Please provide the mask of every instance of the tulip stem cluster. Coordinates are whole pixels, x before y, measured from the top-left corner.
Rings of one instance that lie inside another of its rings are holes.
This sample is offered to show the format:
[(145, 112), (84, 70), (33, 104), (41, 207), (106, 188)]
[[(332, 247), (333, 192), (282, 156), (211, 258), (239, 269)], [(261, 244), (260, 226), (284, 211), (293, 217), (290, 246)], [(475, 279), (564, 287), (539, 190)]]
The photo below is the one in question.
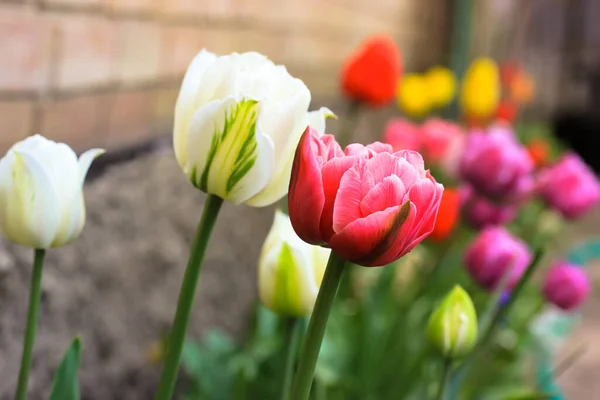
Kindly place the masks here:
[(27, 396), (28, 379), (31, 365), (33, 347), (35, 339), (37, 322), (39, 311), (39, 307), (41, 299), (41, 289), (43, 268), (45, 253), (45, 249), (36, 249), (34, 259), (30, 290), (30, 294), (28, 314), (22, 355), (17, 388), (15, 400), (25, 400)]
[(322, 283), (316, 300), (304, 341), (298, 367), (294, 381), (291, 396), (291, 400), (308, 400), (310, 393), (315, 369), (330, 311), (337, 292), (344, 269), (345, 269), (346, 261), (339, 257), (336, 253), (332, 251), (327, 265)]
[(221, 198), (215, 195), (208, 195), (206, 201), (201, 219), (198, 226), (196, 236), (192, 245), (189, 259), (179, 296), (176, 314), (167, 343), (166, 355), (162, 373), (155, 400), (167, 400), (171, 399), (179, 369), (179, 365), (185, 337), (189, 321), (201, 268), (211, 233), (223, 202)]

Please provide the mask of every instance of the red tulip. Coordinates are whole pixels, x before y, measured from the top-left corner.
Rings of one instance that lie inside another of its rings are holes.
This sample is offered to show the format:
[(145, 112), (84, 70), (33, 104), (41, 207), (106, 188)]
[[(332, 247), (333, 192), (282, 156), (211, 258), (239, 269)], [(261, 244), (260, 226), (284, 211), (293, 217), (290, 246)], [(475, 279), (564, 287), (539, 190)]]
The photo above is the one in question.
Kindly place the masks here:
[(498, 120), (505, 121), (509, 123), (514, 123), (517, 117), (518, 113), (518, 107), (513, 103), (507, 100), (503, 100), (498, 106), (496, 112), (496, 117)]
[(401, 74), (401, 58), (398, 48), (388, 36), (375, 36), (370, 38), (357, 49), (344, 64), (341, 80), (343, 92), (350, 98), (367, 104), (374, 107), (385, 105), (394, 99)]
[(452, 233), (459, 219), (460, 203), (460, 193), (458, 189), (452, 188), (445, 188), (442, 198), (437, 219), (433, 230), (430, 237), (436, 241), (444, 241)]
[(329, 247), (341, 257), (354, 263), (366, 266), (381, 266), (394, 261), (409, 252), (433, 230), (444, 187), (437, 182), (424, 167), (423, 159), (419, 153), (412, 151), (394, 152), (390, 145), (377, 142), (365, 147), (359, 144), (351, 144), (343, 151), (332, 135), (323, 135), (309, 126), (302, 136), (296, 151), (290, 184), (288, 203), (291, 222), (297, 234), (306, 242)]

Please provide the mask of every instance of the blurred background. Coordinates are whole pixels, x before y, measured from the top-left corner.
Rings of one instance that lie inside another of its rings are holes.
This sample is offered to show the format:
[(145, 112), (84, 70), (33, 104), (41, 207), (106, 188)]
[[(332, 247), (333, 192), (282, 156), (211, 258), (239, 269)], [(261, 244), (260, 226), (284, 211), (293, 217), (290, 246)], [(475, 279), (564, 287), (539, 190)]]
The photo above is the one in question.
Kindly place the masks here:
[[(169, 326), (189, 248), (204, 197), (187, 182), (177, 166), (169, 146), (174, 105), (183, 74), (194, 55), (203, 47), (215, 53), (258, 51), (287, 66), (292, 74), (304, 80), (313, 94), (312, 110), (324, 105), (343, 116), (345, 106), (339, 96), (338, 74), (345, 58), (369, 35), (382, 32), (392, 36), (401, 50), (405, 70), (420, 72), (435, 64), (448, 64), (458, 36), (466, 43), (463, 66), (474, 56), (519, 60), (537, 83), (537, 97), (525, 113), (525, 119), (552, 121), (557, 132), (572, 132), (572, 138), (586, 137), (573, 146), (588, 149), (599, 131), (596, 117), (600, 102), (600, 6), (598, 0), (79, 0), (0, 0), (0, 153), (33, 132), (71, 145), (77, 152), (99, 146), (108, 150), (91, 172), (93, 179), (86, 188), (88, 223), (81, 239), (71, 246), (50, 252), (44, 277), (42, 310), (31, 383), (33, 400), (45, 398), (54, 368), (74, 334), (82, 335), (84, 350), (81, 376), (83, 399), (150, 399), (160, 369), (152, 363), (152, 345)], [(239, 333), (246, 322), (246, 311), (255, 299), (256, 259), (272, 218), (272, 209), (252, 209), (226, 204), (213, 238), (201, 280), (191, 335), (197, 336), (214, 324)], [(8, 399), (16, 379), (32, 254), (0, 240), (0, 399)], [(600, 349), (589, 346), (585, 355), (559, 379), (569, 399), (586, 400), (600, 397), (600, 382), (594, 382), (593, 374), (600, 366)], [(378, 140), (387, 117), (398, 112), (392, 107), (362, 117), (356, 137), (360, 142)], [(584, 342), (600, 335), (600, 302), (593, 300), (586, 305), (584, 321), (573, 341)], [(597, 232), (599, 212), (565, 234), (565, 247)], [(339, 125), (332, 121), (327, 129), (334, 134)]]

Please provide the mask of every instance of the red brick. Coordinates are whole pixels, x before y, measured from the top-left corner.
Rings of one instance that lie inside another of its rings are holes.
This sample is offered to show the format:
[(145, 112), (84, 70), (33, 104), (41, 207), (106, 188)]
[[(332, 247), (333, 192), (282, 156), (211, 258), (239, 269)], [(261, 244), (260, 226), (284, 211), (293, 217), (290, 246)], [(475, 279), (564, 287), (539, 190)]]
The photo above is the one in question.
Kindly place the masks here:
[(121, 22), (119, 29), (119, 41), (117, 67), (117, 79), (123, 83), (131, 83), (143, 81), (153, 80), (158, 77), (161, 46), (161, 28), (155, 24), (131, 21)]
[(59, 88), (70, 88), (84, 86), (95, 86), (109, 83), (112, 79), (112, 66), (116, 52), (116, 34), (113, 22), (100, 17), (70, 15), (56, 16), (55, 22), (60, 29), (60, 60), (58, 70), (57, 84)]
[(17, 90), (38, 90), (43, 88), (48, 84), (49, 70), (49, 54), (51, 34), (50, 25), (47, 19), (40, 15), (20, 7), (4, 5), (0, 7), (0, 54), (2, 54), (2, 61), (0, 77), (0, 89)]
[(132, 145), (148, 139), (151, 135), (150, 129), (152, 108), (153, 92), (149, 91), (138, 90), (122, 92), (111, 95), (109, 99), (109, 114), (107, 130), (107, 148), (112, 149)]
[(40, 133), (50, 139), (69, 144), (77, 152), (81, 152), (93, 147), (103, 147), (105, 144), (105, 136), (98, 130), (98, 125), (101, 119), (105, 117), (100, 101), (100, 96), (84, 96), (71, 99), (61, 100), (42, 105)]
[(0, 125), (0, 157), (16, 142), (33, 133), (34, 132), (30, 132), (33, 112), (33, 102), (25, 101), (17, 101), (13, 102), (0, 102), (0, 114), (2, 117)]

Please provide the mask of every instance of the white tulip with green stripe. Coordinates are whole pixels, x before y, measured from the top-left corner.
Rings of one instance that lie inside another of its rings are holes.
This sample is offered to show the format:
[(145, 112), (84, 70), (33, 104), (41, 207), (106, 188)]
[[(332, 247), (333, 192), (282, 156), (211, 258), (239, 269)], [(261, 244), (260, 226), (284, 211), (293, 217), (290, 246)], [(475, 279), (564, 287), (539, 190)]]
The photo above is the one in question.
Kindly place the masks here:
[(98, 149), (93, 149), (86, 152), (78, 159), (74, 151), (67, 145), (49, 140), (39, 135), (33, 135), (14, 145), (0, 161), (0, 228), (7, 238), (16, 243), (38, 249), (46, 249), (65, 245), (76, 239), (83, 229), (86, 217), (83, 193), (83, 184), (92, 161), (105, 151)]
[(307, 124), (324, 131), (324, 118), (334, 115), (326, 108), (309, 114), (308, 107), (311, 100), (310, 92), (302, 81), (291, 76), (284, 66), (276, 65), (266, 57), (254, 52), (221, 56), (202, 50), (194, 59), (186, 72), (175, 108), (174, 135), (174, 149), (179, 164), (194, 186), (205, 192), (237, 204), (243, 203), (258, 207), (270, 205), (280, 199), (287, 193), (295, 149)]
[(314, 305), (329, 257), (331, 250), (325, 248), (308, 244), (300, 239), (294, 231), (288, 216), (280, 211), (276, 211), (273, 224), (262, 249), (259, 261), (259, 295), (264, 305), (275, 313), (285, 316), (301, 317), (311, 313)]

